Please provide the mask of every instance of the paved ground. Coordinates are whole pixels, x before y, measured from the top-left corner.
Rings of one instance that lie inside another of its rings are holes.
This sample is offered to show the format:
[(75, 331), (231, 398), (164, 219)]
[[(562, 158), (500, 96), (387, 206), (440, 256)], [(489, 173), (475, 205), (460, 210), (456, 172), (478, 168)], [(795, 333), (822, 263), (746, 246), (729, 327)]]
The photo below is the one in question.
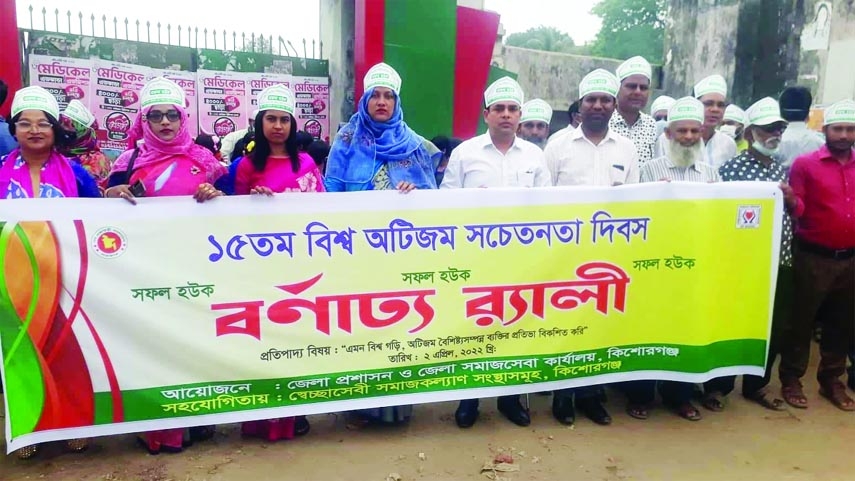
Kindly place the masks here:
[(98, 439), (87, 454), (67, 454), (59, 444), (46, 447), (38, 458), (28, 461), (0, 457), (0, 481), (35, 480), (99, 480), (186, 481), (267, 480), (382, 481), (389, 479), (437, 481), (487, 480), (480, 468), (500, 451), (511, 454), (520, 471), (500, 475), (503, 480), (718, 480), (855, 480), (855, 413), (842, 413), (817, 395), (815, 382), (810, 379), (806, 390), (812, 404), (809, 409), (772, 413), (732, 395), (726, 413), (704, 412), (704, 420), (692, 424), (658, 408), (646, 422), (625, 416), (623, 397), (611, 392), (609, 406), (615, 420), (613, 426), (601, 427), (581, 418), (573, 428), (563, 427), (553, 420), (549, 411), (551, 398), (532, 395), (533, 423), (529, 428), (514, 427), (496, 412), (493, 400), (482, 402), (482, 419), (473, 429), (460, 430), (453, 424), (454, 403), (417, 406), (413, 422), (407, 427), (348, 430), (341, 415), (312, 416), (312, 432), (304, 439), (268, 444), (256, 439), (242, 439), (236, 425), (224, 426), (214, 440), (195, 446), (178, 455), (150, 456), (135, 445), (133, 435)]

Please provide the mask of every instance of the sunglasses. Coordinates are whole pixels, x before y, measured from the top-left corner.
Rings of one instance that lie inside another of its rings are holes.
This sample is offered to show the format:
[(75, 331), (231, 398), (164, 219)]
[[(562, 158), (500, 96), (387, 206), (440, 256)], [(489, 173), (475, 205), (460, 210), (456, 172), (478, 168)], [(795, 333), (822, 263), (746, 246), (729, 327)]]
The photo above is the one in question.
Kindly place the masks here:
[(761, 130), (766, 133), (781, 133), (785, 131), (787, 127), (785, 124), (777, 123), (767, 125), (763, 126), (756, 126)]
[(170, 122), (178, 121), (181, 117), (180, 113), (176, 110), (171, 110), (164, 112), (156, 110), (152, 110), (146, 115), (146, 119), (150, 122), (154, 123), (161, 122), (165, 116)]

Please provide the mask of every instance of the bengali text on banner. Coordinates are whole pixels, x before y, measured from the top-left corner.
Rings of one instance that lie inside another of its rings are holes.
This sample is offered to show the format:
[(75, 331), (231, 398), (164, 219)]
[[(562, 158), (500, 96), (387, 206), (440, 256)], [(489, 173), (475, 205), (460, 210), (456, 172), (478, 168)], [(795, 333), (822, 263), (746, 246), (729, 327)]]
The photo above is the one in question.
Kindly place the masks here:
[(201, 205), (188, 198), (141, 199), (137, 207), (120, 200), (35, 200), (0, 202), (0, 254), (4, 270), (0, 287), (0, 329), (8, 450), (43, 441), (402, 404), (453, 400), (649, 378), (698, 382), (724, 374), (763, 374), (778, 258), (783, 205), (780, 193), (773, 183), (693, 184), (673, 183), (612, 188), (484, 189), (398, 193), (285, 194), (273, 197), (219, 198)]

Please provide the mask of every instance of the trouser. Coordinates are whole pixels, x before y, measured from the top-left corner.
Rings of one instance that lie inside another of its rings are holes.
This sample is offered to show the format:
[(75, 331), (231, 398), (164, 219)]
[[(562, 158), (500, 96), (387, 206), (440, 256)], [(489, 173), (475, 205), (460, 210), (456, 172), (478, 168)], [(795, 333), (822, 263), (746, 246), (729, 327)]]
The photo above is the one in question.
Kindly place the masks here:
[(554, 391), (554, 396), (562, 398), (568, 398), (575, 399), (576, 402), (596, 399), (597, 400), (601, 399), (604, 395), (604, 388), (601, 386), (587, 386), (575, 388), (568, 388)]
[(628, 381), (620, 383), (617, 386), (626, 396), (629, 403), (636, 405), (648, 405), (653, 403), (655, 399), (655, 394), (657, 381), (653, 380), (639, 380), (637, 381)]
[[(780, 266), (777, 281), (767, 359), (763, 376), (747, 375), (743, 377), (742, 394), (747, 397), (755, 395), (762, 390), (769, 384), (772, 374), (772, 368), (779, 353), (782, 339), (783, 327), (789, 324), (795, 296), (794, 279), (794, 271), (792, 267)], [(726, 396), (734, 390), (736, 376), (727, 376), (710, 380), (704, 384), (704, 392), (708, 394), (719, 393)]]
[(805, 375), (809, 361), (811, 333), (815, 317), (821, 312), (820, 324), (823, 331), (820, 347), (821, 357), (816, 377), (822, 386), (838, 381), (846, 369), (846, 359), (852, 348), (855, 331), (855, 258), (839, 259), (805, 250), (797, 244), (794, 262), (794, 287), (798, 297), (794, 302), (793, 314), (784, 330), (781, 345), (779, 374), (783, 384), (796, 383)]
[(668, 406), (679, 406), (691, 401), (694, 391), (694, 384), (692, 383), (669, 381), (661, 381), (659, 384), (659, 392), (664, 404)]

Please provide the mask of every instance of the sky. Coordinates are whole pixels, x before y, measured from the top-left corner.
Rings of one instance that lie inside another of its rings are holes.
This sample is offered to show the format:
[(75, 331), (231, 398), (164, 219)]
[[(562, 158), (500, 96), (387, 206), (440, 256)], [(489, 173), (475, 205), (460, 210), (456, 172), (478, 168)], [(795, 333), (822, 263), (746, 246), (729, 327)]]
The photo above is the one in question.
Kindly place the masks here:
[[(109, 13), (108, 19), (116, 15), (120, 21), (120, 33), (123, 19), (128, 16), (132, 25), (135, 20), (168, 23), (205, 27), (210, 30), (227, 28), (229, 32), (234, 31), (279, 36), (292, 41), (296, 46), (304, 37), (310, 41), (319, 37), (319, 0), (286, 0), (277, 4), (284, 10), (279, 14), (259, 15), (259, 8), (228, 8), (225, 14), (212, 6), (216, 2), (206, 2), (171, 0), (148, 0), (138, 1), (116, 0), (77, 0), (72, 8), (72, 33), (78, 33), (77, 11), (84, 13), (84, 33), (89, 33), (91, 23), (88, 19), (93, 12), (99, 20), (104, 13)], [(598, 0), (485, 0), (485, 8), (499, 13), (507, 35), (541, 25), (552, 26), (566, 32), (579, 44), (593, 40), (600, 27), (599, 18), (588, 13)], [(42, 7), (48, 8), (48, 23), (50, 31), (55, 28), (53, 10), (60, 8), (60, 31), (67, 31), (67, 18), (65, 14), (71, 2), (64, 0), (16, 0), (20, 27), (30, 27), (28, 5), (34, 5), (35, 28), (42, 29), (41, 11)], [(98, 19), (95, 32), (99, 32), (101, 24)], [(134, 30), (132, 26), (131, 35), (133, 40)], [(426, 0), (404, 0), (409, 1), (430, 1)]]

